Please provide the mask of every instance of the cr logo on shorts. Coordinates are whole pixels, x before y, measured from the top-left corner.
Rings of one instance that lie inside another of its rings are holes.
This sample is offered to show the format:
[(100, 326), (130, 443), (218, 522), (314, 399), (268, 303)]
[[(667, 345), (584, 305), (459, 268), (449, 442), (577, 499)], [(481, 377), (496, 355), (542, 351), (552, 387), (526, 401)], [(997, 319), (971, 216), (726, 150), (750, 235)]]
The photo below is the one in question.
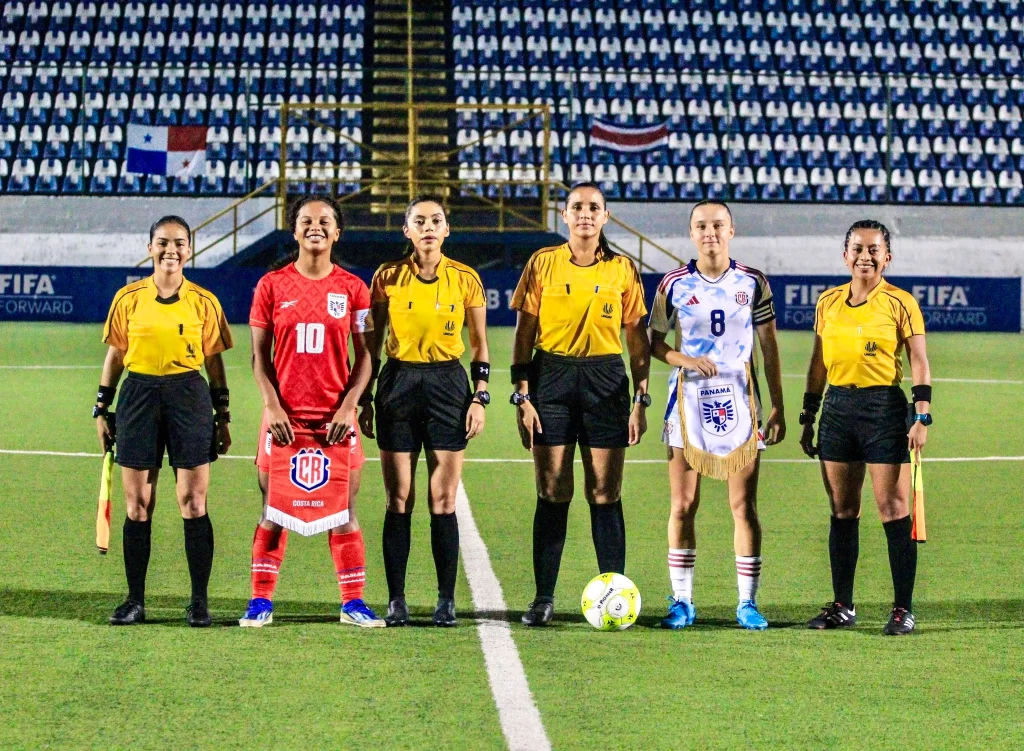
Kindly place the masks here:
[(342, 293), (328, 293), (327, 298), (327, 311), (333, 317), (339, 319), (345, 317), (347, 310), (347, 295)]
[(290, 459), (291, 466), (290, 477), (292, 484), (310, 493), (328, 483), (330, 475), (330, 458), (324, 455), (321, 449), (302, 449)]

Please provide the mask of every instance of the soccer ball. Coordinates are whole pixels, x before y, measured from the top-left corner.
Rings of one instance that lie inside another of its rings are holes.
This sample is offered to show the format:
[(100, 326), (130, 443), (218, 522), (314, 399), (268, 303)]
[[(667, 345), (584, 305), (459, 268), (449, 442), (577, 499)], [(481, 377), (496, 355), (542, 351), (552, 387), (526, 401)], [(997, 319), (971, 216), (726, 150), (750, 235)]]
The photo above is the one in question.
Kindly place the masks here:
[(603, 631), (624, 630), (634, 624), (641, 611), (641, 596), (637, 587), (630, 579), (623, 575), (615, 573), (605, 573), (596, 577), (589, 582), (584, 591), (581, 600), (582, 613), (593, 628)]

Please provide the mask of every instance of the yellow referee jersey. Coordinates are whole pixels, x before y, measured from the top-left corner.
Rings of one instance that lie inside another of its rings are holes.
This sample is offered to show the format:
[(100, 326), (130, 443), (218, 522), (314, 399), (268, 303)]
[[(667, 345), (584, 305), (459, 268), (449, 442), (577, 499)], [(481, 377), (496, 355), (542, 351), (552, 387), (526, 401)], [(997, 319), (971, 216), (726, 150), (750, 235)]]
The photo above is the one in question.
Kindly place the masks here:
[(103, 342), (125, 351), (124, 364), (129, 371), (140, 374), (161, 376), (197, 371), (202, 367), (205, 357), (227, 350), (233, 346), (230, 330), (219, 301), (211, 292), (184, 279), (177, 294), (167, 299), (160, 298), (154, 280), (152, 276), (119, 289), (114, 298), (103, 330)]
[(559, 246), (542, 249), (533, 254), (526, 266), (511, 301), (511, 308), (538, 316), (537, 349), (551, 354), (578, 357), (622, 354), (620, 331), (623, 324), (635, 322), (647, 313), (641, 279), (631, 259), (620, 255), (583, 267), (572, 262), (568, 243)]
[(427, 281), (420, 278), (412, 255), (383, 265), (375, 273), (371, 283), (371, 302), (375, 304), (388, 302), (389, 332), (385, 350), (389, 358), (418, 363), (441, 362), (459, 359), (464, 351), (462, 335), (466, 309), (483, 307), (485, 303), (482, 283), (478, 274), (470, 267), (441, 255), (435, 279)]
[(923, 316), (917, 301), (911, 294), (890, 284), (883, 279), (869, 294), (865, 302), (855, 306), (848, 304), (851, 283), (827, 290), (820, 296), (816, 306), (815, 331), (822, 339), (824, 363), (827, 369), (828, 381), (831, 385), (864, 387), (899, 385), (902, 379), (902, 351), (908, 337), (925, 333)]

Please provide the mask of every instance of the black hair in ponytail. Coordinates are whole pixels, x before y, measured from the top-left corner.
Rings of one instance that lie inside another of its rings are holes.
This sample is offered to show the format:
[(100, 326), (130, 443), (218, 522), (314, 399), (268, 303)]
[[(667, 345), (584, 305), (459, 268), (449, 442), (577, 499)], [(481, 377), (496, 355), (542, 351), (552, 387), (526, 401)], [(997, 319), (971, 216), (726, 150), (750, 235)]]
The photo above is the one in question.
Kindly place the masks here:
[(887, 252), (891, 255), (892, 251), (890, 233), (887, 227), (879, 221), (867, 219), (869, 220), (861, 220), (856, 222), (851, 225), (847, 232), (843, 242), (843, 250), (845, 253), (851, 237), (854, 231), (862, 229), (879, 231), (882, 233)]
[[(432, 194), (419, 194), (412, 199), (407, 206), (404, 215), (404, 225), (408, 226), (408, 222), (414, 208), (421, 203), (432, 202), (440, 206), (446, 222), (448, 221), (448, 212), (440, 196)], [(413, 243), (409, 240), (403, 253), (403, 257), (411, 256), (415, 250)]]
[[(329, 195), (309, 194), (301, 197), (294, 201), (287, 207), (286, 220), (289, 228), (294, 232), (296, 228), (299, 214), (302, 208), (313, 203), (322, 203), (331, 208), (340, 231), (344, 232), (344, 217), (340, 206), (336, 200)], [(296, 243), (295, 249), (287, 255), (276, 260), (270, 267), (269, 271), (276, 271), (295, 262), (299, 256), (299, 250)], [(336, 255), (337, 243), (331, 247), (331, 262), (340, 266), (340, 256)]]
[(152, 243), (156, 232), (160, 227), (171, 224), (179, 226), (185, 230), (189, 237), (189, 243), (191, 246), (192, 238), (192, 232), (186, 220), (179, 216), (175, 215), (167, 215), (158, 219), (151, 225), (150, 232), (150, 243)]
[[(599, 234), (598, 243), (598, 249), (596, 254), (597, 260), (609, 260), (620, 255), (612, 249), (602, 228)], [(566, 205), (568, 208), (568, 199), (571, 194), (579, 189), (592, 189), (597, 191), (601, 196), (602, 202), (607, 209), (607, 202), (604, 194), (599, 185), (592, 182), (580, 182), (572, 185), (566, 196)]]

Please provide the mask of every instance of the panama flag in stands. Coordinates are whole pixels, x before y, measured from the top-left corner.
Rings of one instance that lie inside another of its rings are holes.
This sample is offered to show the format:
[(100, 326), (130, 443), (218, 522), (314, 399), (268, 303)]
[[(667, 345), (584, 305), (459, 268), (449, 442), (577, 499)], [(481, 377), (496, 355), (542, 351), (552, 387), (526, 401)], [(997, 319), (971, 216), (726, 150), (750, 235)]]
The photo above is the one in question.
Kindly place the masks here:
[(127, 171), (132, 173), (177, 176), (200, 175), (204, 164), (208, 130), (206, 126), (150, 126), (130, 123), (127, 128)]
[(666, 121), (656, 125), (640, 126), (625, 126), (613, 124), (594, 118), (591, 129), (591, 146), (626, 152), (640, 152), (667, 146), (668, 140), (668, 129)]

